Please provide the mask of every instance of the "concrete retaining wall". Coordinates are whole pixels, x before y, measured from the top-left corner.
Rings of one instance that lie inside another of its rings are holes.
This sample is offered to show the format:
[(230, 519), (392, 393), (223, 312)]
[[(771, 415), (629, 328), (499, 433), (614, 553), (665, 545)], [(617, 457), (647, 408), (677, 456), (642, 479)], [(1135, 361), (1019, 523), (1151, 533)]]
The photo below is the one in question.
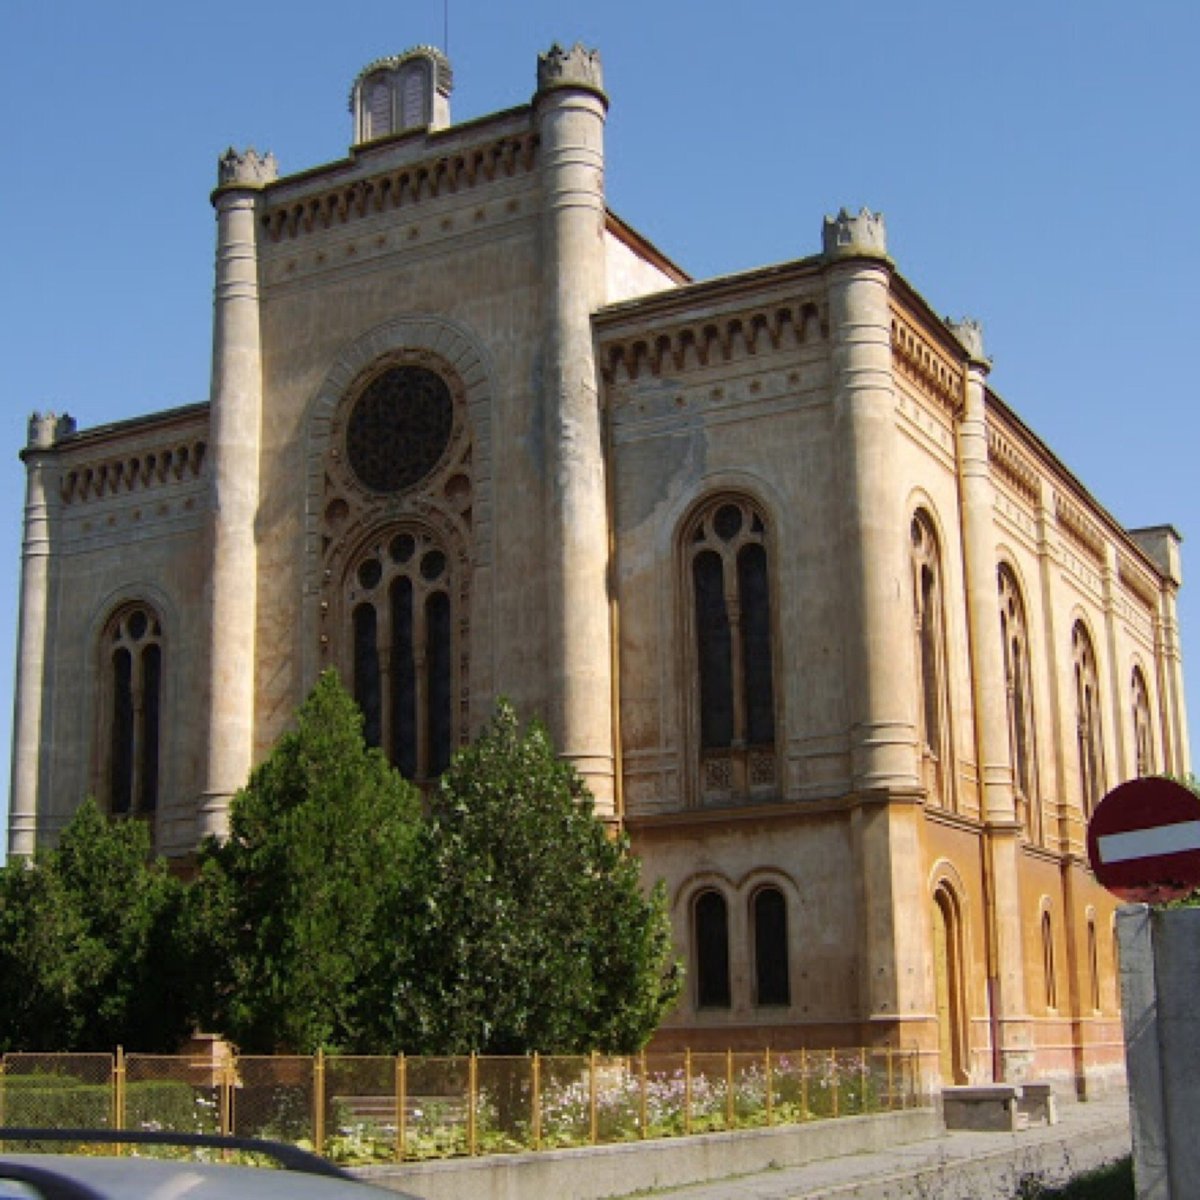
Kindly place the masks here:
[(376, 1185), (414, 1193), (424, 1200), (600, 1200), (646, 1189), (670, 1187), (802, 1164), (823, 1158), (884, 1148), (936, 1135), (943, 1129), (938, 1112), (933, 1107), (869, 1116), (849, 1117), (774, 1128), (717, 1133), (581, 1149), (560, 1150), (358, 1169), (355, 1173)]

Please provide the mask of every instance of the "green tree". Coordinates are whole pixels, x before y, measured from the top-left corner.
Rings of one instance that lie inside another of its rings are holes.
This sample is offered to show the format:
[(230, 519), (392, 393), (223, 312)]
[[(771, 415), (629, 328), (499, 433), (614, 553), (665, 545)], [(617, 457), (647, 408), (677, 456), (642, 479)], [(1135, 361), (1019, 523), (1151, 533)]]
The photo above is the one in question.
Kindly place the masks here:
[(547, 1053), (629, 1052), (644, 1044), (678, 994), (680, 969), (674, 958), (664, 890), (659, 884), (647, 895), (640, 885), (640, 865), (623, 836), (614, 836), (594, 814), (592, 799), (575, 770), (558, 759), (544, 729), (536, 723), (522, 731), (512, 706), (502, 700), (490, 724), (475, 743), (458, 754), (432, 794), (418, 858), (420, 876), (410, 886), (404, 916), (410, 934), (397, 942), (393, 969), (396, 1037), (413, 1052), (518, 1054), (536, 1050)]
[(17, 860), (0, 869), (0, 1050), (109, 1051), (118, 1044), (150, 1051), (173, 1051), (188, 1030), (186, 952), (175, 936), (182, 889), (161, 860), (151, 861), (148, 829), (140, 821), (110, 821), (90, 799), (78, 809), (54, 849), (38, 854), (32, 864)]
[(231, 803), (229, 840), (208, 842), (201, 851), (199, 876), (191, 894), (187, 921), (211, 968), (199, 1006), (211, 1023), (247, 1052), (311, 1052), (321, 1047), (349, 1052), (379, 1051), (389, 1022), (378, 1010), (380, 963), (392, 936), (384, 918), (400, 910), (419, 824), (418, 794), (387, 762), (381, 752), (364, 746), (361, 714), (332, 671), (326, 671), (298, 712), (296, 730), (284, 736)]

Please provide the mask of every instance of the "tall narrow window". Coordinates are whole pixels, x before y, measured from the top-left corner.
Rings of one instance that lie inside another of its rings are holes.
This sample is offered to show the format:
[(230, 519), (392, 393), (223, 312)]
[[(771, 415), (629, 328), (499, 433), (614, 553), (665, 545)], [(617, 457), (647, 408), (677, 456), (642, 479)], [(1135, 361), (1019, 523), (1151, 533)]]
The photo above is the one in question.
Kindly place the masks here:
[(924, 761), (926, 785), (931, 799), (945, 804), (950, 780), (947, 729), (948, 699), (946, 681), (942, 578), (938, 540), (928, 513), (917, 512), (910, 526), (916, 663), (919, 698), (919, 733)]
[(157, 809), (159, 796), (161, 713), (163, 669), (161, 621), (148, 606), (138, 605), (122, 609), (109, 623), (104, 636), (105, 708), (107, 730), (101, 742), (105, 749), (98, 787), (113, 815), (149, 815)]
[(760, 1006), (788, 1005), (790, 1001), (790, 988), (786, 904), (784, 896), (777, 888), (763, 887), (754, 894), (752, 906), (752, 921), (754, 932), (756, 1004)]
[(1043, 911), (1041, 923), (1044, 981), (1044, 998), (1047, 1009), (1054, 1010), (1058, 1008), (1054, 942), (1051, 917), (1049, 911)]
[(1042, 839), (1040, 804), (1036, 792), (1036, 768), (1028, 630), (1021, 595), (1015, 578), (1008, 567), (1000, 566), (998, 573), (1000, 619), (1005, 679), (1008, 733), (1016, 806), (1028, 836), (1037, 843)]
[(353, 693), (364, 714), (364, 733), (369, 744), (382, 747), (394, 765), (407, 777), (421, 782), (437, 776), (448, 766), (454, 743), (454, 632), (452, 618), (453, 569), (449, 558), (431, 536), (420, 530), (393, 530), (375, 539), (353, 564), (347, 583), (353, 623)]
[(1072, 633), (1072, 649), (1076, 704), (1077, 740), (1081, 802), (1085, 816), (1090, 816), (1105, 791), (1102, 727), (1100, 714), (1099, 683), (1095, 654), (1091, 639), (1082, 621), (1075, 623)]
[(697, 897), (694, 904), (695, 953), (697, 984), (697, 1006), (703, 1008), (729, 1008), (731, 1003), (727, 907), (724, 897), (718, 891), (706, 890)]
[(1087, 940), (1089, 975), (1089, 983), (1091, 1007), (1097, 1011), (1101, 1009), (1101, 1002), (1097, 936), (1094, 918), (1089, 917), (1087, 924)]
[(1152, 723), (1148, 688), (1143, 674), (1140, 668), (1134, 667), (1131, 684), (1132, 700), (1132, 723), (1134, 739), (1136, 773), (1139, 777), (1152, 774), (1155, 770)]
[(708, 505), (694, 521), (687, 549), (691, 578), (702, 796), (710, 801), (773, 793), (776, 783), (771, 594), (766, 526), (757, 508), (748, 501), (730, 498)]

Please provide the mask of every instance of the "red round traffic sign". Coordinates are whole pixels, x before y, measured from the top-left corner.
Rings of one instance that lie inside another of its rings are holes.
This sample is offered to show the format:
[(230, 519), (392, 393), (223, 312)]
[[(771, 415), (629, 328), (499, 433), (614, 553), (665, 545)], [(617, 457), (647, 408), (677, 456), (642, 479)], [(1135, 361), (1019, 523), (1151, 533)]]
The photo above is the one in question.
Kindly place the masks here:
[(1123, 783), (1105, 796), (1089, 821), (1087, 836), (1088, 858), (1099, 883), (1127, 902), (1159, 903), (1184, 897), (1200, 887), (1200, 797), (1179, 783), (1164, 778), (1148, 777)]

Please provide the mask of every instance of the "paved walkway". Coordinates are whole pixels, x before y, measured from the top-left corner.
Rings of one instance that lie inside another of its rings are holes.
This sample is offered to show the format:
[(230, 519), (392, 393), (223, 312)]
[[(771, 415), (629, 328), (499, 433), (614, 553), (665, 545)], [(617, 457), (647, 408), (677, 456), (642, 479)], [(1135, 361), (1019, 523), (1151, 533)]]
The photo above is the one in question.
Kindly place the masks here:
[(1047, 1185), (1059, 1184), (1080, 1173), (1130, 1154), (1128, 1099), (1123, 1091), (1088, 1103), (1060, 1103), (1058, 1124), (1037, 1126), (1015, 1133), (955, 1132), (875, 1153), (854, 1155), (788, 1168), (650, 1193), (678, 1200), (975, 1200), (1015, 1200), (1023, 1178), (1034, 1176)]

